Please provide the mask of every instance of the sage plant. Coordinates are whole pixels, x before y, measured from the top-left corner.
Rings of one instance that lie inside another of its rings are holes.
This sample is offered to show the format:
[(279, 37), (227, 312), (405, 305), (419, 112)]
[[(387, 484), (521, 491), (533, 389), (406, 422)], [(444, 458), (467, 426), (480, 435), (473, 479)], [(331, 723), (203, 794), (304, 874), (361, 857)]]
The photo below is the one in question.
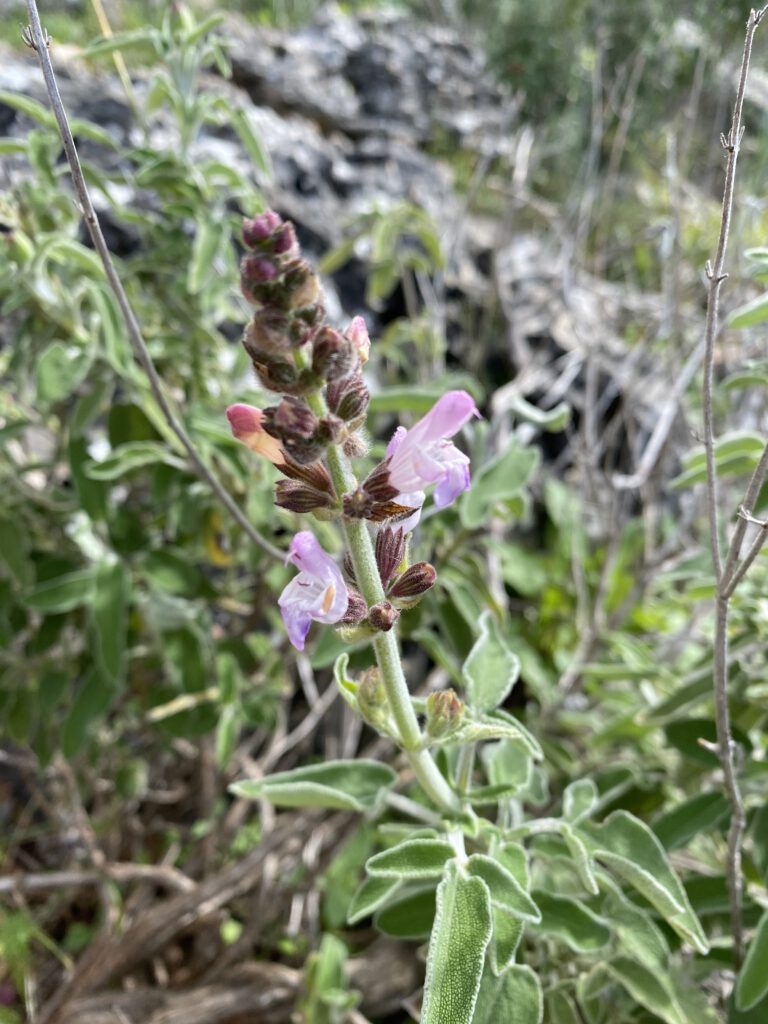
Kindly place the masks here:
[[(604, 817), (601, 810), (612, 799), (587, 778), (572, 783), (563, 794), (560, 816), (526, 816), (526, 804), (543, 777), (541, 746), (516, 717), (501, 709), (517, 678), (520, 665), (490, 611), (479, 618), (479, 636), (463, 667), (464, 693), (448, 689), (419, 699), (411, 694), (397, 644), (397, 621), (436, 583), (437, 570), (425, 561), (409, 561), (410, 538), (427, 500), (444, 509), (471, 485), (469, 458), (451, 440), (479, 414), (470, 394), (449, 390), (412, 428), (397, 427), (382, 461), (366, 473), (358, 471), (368, 453), (365, 430), (369, 393), (362, 374), (372, 343), (360, 317), (340, 331), (327, 324), (319, 278), (299, 251), (293, 226), (269, 210), (243, 223), (242, 291), (255, 308), (242, 340), (261, 385), (279, 397), (264, 410), (237, 403), (226, 410), (234, 436), (281, 471), (274, 495), (277, 506), (338, 523), (346, 551), (338, 562), (307, 528), (292, 537), (287, 560), (298, 570), (278, 599), (289, 641), (301, 652), (314, 623), (334, 627), (347, 642), (370, 641), (376, 661), (357, 678), (350, 678), (346, 653), (337, 660), (334, 677), (344, 700), (406, 757), (419, 790), (415, 799), (394, 792), (397, 778), (390, 766), (365, 759), (321, 763), (234, 785), (234, 792), (285, 806), (321, 806), (377, 814), (386, 807), (413, 820), (394, 829), (394, 843), (367, 859), (366, 876), (349, 909), (350, 924), (398, 905), (432, 918), (422, 1013), (423, 1024), (454, 1024), (498, 1020), (540, 1021), (546, 1004), (588, 1007), (604, 984), (619, 988), (633, 1004), (647, 1005), (638, 993), (668, 984), (654, 977), (673, 953), (652, 917), (661, 916), (677, 938), (703, 954), (708, 945), (684, 890), (655, 835), (640, 820), (621, 810)], [(548, 991), (541, 982), (551, 973), (541, 936), (564, 933), (579, 956), (571, 981)], [(632, 902), (624, 887), (640, 894), (643, 903)]]

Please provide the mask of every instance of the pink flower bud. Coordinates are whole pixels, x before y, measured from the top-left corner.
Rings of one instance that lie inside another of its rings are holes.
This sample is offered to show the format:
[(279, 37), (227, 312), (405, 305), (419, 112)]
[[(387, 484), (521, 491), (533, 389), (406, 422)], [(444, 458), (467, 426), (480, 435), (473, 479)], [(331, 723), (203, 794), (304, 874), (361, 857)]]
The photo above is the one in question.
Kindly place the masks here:
[(360, 363), (362, 366), (368, 361), (369, 357), (371, 343), (366, 324), (363, 316), (357, 316), (352, 320), (350, 325), (345, 333), (345, 337), (352, 342), (358, 354)]
[(428, 735), (433, 738), (438, 738), (449, 735), (457, 730), (461, 724), (464, 716), (465, 706), (462, 701), (451, 688), (430, 694), (427, 698), (426, 729)]
[(263, 414), (261, 410), (246, 404), (236, 404), (231, 406), (225, 411), (234, 437), (241, 441), (250, 449), (265, 457), (275, 465), (281, 465), (285, 460), (286, 456), (279, 441), (266, 432), (263, 426)]
[(369, 622), (375, 629), (386, 632), (392, 629), (400, 615), (399, 611), (388, 601), (384, 600), (371, 607), (369, 613)]
[(283, 223), (282, 219), (275, 211), (267, 210), (251, 219), (244, 218), (242, 229), (244, 242), (247, 246), (252, 248), (269, 238)]

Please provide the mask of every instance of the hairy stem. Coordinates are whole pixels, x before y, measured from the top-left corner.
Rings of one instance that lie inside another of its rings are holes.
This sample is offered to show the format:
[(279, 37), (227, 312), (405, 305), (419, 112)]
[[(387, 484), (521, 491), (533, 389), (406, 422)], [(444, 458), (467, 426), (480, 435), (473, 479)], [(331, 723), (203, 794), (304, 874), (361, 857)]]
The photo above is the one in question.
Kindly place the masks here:
[[(424, 741), (403, 671), (395, 628), (385, 632), (378, 632), (372, 642), (390, 708), (396, 723), (401, 745), (420, 784), (425, 792), (442, 811), (449, 813), (461, 811), (461, 803), (440, 772), (428, 750), (418, 749)], [(342, 526), (352, 561), (359, 590), (369, 606), (386, 600), (376, 561), (374, 545), (365, 520), (359, 519), (343, 519)], [(327, 450), (328, 465), (335, 489), (339, 497), (357, 488), (357, 480), (341, 447), (337, 445), (330, 445)], [(317, 416), (324, 416), (327, 411), (325, 401), (320, 391), (307, 396), (307, 404)], [(302, 364), (302, 354), (297, 352), (297, 363)]]

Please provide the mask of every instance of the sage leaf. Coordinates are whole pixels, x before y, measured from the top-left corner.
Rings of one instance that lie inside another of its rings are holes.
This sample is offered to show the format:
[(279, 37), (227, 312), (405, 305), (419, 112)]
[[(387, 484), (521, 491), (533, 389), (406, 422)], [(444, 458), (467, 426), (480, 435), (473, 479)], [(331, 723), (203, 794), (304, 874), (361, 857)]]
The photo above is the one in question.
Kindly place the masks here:
[(608, 962), (605, 966), (609, 974), (613, 976), (635, 1001), (669, 1024), (689, 1024), (675, 995), (666, 982), (664, 972), (653, 972), (644, 966), (626, 957), (621, 957)]
[(735, 1003), (739, 1011), (751, 1010), (768, 992), (768, 911), (761, 918), (754, 936), (749, 946), (746, 957), (737, 980), (735, 992)]
[(613, 813), (599, 826), (581, 826), (580, 833), (591, 847), (594, 857), (610, 867), (613, 872), (635, 887), (665, 919), (669, 925), (701, 953), (708, 952), (708, 942), (681, 883), (672, 869), (662, 845), (646, 824), (622, 810)]
[(474, 854), (469, 858), (468, 869), (472, 875), (482, 879), (488, 887), (492, 904), (524, 920), (538, 922), (542, 919), (539, 909), (529, 895), (510, 871), (500, 863), (488, 856), (481, 854)]
[(436, 890), (433, 886), (427, 889), (406, 890), (398, 894), (396, 898), (381, 909), (374, 917), (374, 923), (377, 929), (387, 935), (404, 940), (421, 941), (429, 937), (436, 913)]
[(124, 677), (126, 658), (128, 602), (130, 591), (130, 578), (124, 563), (115, 561), (101, 563), (97, 569), (92, 602), (90, 607), (92, 624), (95, 635), (95, 652), (96, 660), (104, 676), (114, 685), (119, 684)]
[(389, 766), (371, 760), (360, 759), (331, 761), (274, 774), (261, 779), (244, 781), (233, 784), (230, 789), (235, 795), (251, 798), (265, 797), (277, 806), (294, 807), (317, 807), (361, 811), (372, 809), (382, 801), (387, 791), (395, 784), (396, 774)]
[(483, 972), (486, 948), (491, 938), (492, 920), (488, 887), (480, 878), (460, 876), (455, 862), (450, 862), (437, 891), (435, 922), (429, 944), (421, 1024), (472, 1024)]
[(442, 877), (446, 863), (456, 855), (453, 848), (448, 842), (432, 839), (412, 839), (401, 843), (396, 846), (375, 855), (366, 862), (366, 870), (368, 874), (376, 877), (417, 879), (438, 878)]
[(520, 665), (519, 660), (501, 636), (497, 625), (491, 613), (487, 611), (481, 615), (479, 622), (480, 634), (464, 663), (462, 671), (470, 704), (476, 712), (480, 713), (492, 711), (502, 703), (509, 694), (519, 675)]
[(525, 922), (517, 916), (512, 914), (496, 905), (492, 907), (493, 919), (493, 932), (489, 948), (489, 960), (492, 972), (496, 976), (504, 973), (514, 962), (517, 950), (525, 929)]
[(538, 890), (531, 894), (541, 914), (541, 920), (536, 927), (538, 931), (555, 936), (576, 952), (583, 953), (592, 953), (604, 947), (611, 937), (611, 933), (604, 920), (594, 914), (578, 899), (561, 897)]
[(500, 978), (487, 971), (483, 977), (473, 1024), (535, 1024), (541, 1024), (543, 1017), (543, 997), (539, 979), (530, 967), (517, 965), (510, 967)]
[(369, 876), (363, 881), (354, 894), (347, 911), (347, 921), (351, 925), (370, 915), (395, 894), (402, 884), (401, 880), (382, 877)]

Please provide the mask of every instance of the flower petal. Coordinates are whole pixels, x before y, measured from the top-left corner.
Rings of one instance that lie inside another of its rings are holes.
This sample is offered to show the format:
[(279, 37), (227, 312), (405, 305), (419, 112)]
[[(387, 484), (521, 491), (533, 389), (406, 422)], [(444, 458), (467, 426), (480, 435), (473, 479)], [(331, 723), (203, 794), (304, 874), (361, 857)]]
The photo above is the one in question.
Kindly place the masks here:
[(263, 412), (255, 407), (246, 404), (238, 403), (229, 407), (226, 412), (234, 437), (241, 441), (250, 449), (265, 457), (274, 464), (279, 465), (285, 462), (285, 455), (279, 441), (267, 433), (262, 426)]
[(448, 392), (439, 399), (428, 413), (408, 432), (409, 438), (414, 443), (420, 444), (451, 437), (461, 429), (470, 418), (480, 415), (471, 396), (465, 391), (457, 390)]

